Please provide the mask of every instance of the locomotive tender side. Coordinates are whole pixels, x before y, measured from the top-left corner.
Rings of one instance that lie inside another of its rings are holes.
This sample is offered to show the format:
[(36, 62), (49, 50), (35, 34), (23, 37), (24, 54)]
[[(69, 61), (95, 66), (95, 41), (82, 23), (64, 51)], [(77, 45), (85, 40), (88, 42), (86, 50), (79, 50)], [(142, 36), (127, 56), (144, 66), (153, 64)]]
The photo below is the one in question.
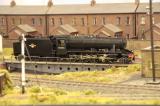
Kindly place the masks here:
[[(125, 49), (127, 43), (125, 39), (121, 38), (102, 38), (92, 37), (82, 36), (76, 37), (78, 36), (71, 36), (67, 35), (65, 36), (52, 36), (44, 38), (40, 37), (31, 38), (27, 38), (26, 42), (26, 56), (31, 56), (32, 59), (35, 59), (32, 57), (42, 57), (59, 58), (61, 61), (64, 58), (68, 60), (72, 60), (73, 62), (82, 61), (86, 62), (109, 63), (131, 63), (134, 58), (134, 56), (133, 52), (130, 51)], [(20, 50), (20, 42), (17, 42), (13, 44), (14, 55), (16, 56), (20, 55), (21, 51)], [(55, 61), (54, 58), (53, 61)]]

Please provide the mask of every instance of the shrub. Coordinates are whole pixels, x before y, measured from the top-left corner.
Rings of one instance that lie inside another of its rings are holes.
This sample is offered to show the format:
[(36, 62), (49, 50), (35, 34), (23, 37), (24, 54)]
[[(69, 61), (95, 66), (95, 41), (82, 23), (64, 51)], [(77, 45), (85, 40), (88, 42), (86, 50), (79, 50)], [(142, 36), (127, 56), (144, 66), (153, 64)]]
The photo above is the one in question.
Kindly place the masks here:
[(4, 79), (5, 83), (4, 81), (5, 89), (12, 88), (13, 86), (12, 87), (12, 82), (8, 71), (5, 69), (0, 69), (0, 73), (4, 73)]
[(57, 96), (62, 95), (67, 95), (67, 92), (63, 90), (59, 89), (55, 89), (54, 92)]
[(29, 91), (29, 92), (34, 93), (40, 93), (41, 92), (41, 88), (37, 86), (34, 86), (30, 88)]
[(93, 90), (86, 90), (84, 91), (83, 91), (85, 95), (93, 95), (97, 94), (97, 92)]

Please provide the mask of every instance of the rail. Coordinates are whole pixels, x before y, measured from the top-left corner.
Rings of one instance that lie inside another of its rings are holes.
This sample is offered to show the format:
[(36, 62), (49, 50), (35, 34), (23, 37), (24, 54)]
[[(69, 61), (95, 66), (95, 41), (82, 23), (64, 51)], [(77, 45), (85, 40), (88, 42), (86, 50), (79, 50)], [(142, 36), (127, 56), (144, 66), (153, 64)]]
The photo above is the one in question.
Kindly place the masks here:
[[(74, 90), (82, 90), (82, 91), (87, 89), (91, 89), (102, 94), (100, 96), (104, 97), (108, 97), (119, 98), (123, 100), (131, 100), (129, 99), (136, 100), (160, 100), (160, 87), (155, 86), (151, 85), (133, 85), (119, 84), (115, 84), (97, 83), (81, 82), (67, 81), (57, 80), (53, 80), (38, 78), (38, 80), (35, 78), (28, 77), (27, 79), (28, 79), (27, 85), (28, 87), (37, 85), (40, 86), (46, 87), (53, 88), (57, 87), (63, 89), (76, 91)], [(15, 86), (21, 86), (20, 83), (20, 77), (15, 76), (11, 76), (11, 77), (14, 82)]]
[[(63, 85), (72, 85), (85, 87), (89, 87), (94, 88), (94, 87), (99, 88), (104, 88), (102, 89), (108, 88), (110, 88), (108, 87), (115, 89), (113, 88), (118, 88), (123, 90), (126, 89), (140, 90), (147, 91), (155, 91), (160, 92), (160, 86), (150, 85), (135, 85), (119, 84), (115, 84), (99, 83), (84, 82), (72, 81), (68, 81), (64, 80), (66, 81), (60, 80), (52, 80), (45, 78), (38, 78), (38, 82), (40, 82), (43, 86), (43, 84), (49, 86), (53, 87), (51, 86), (56, 84)], [(32, 86), (32, 83), (37, 83), (37, 78), (29, 77), (27, 77), (28, 81), (28, 84), (29, 82)], [(12, 75), (11, 77), (13, 80), (20, 81), (20, 74), (19, 76), (15, 75)]]

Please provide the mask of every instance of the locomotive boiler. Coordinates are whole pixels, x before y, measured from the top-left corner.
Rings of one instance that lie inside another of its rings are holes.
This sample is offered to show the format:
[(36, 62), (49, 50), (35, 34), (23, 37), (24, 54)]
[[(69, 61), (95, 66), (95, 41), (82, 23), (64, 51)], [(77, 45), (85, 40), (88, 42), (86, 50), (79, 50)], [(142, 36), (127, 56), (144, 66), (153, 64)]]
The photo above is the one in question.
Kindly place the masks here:
[[(33, 60), (37, 60), (42, 61), (47, 59), (49, 61), (61, 61), (80, 62), (85, 62), (90, 63), (94, 62), (99, 63), (131, 63), (134, 59), (134, 55), (132, 51), (126, 49), (127, 42), (125, 39), (121, 38), (100, 38), (96, 37), (80, 36), (74, 36), (67, 35), (63, 36), (59, 36), (39, 37), (27, 37), (25, 42), (26, 48), (25, 50), (26, 60), (30, 59)], [(13, 45), (14, 54), (17, 58), (21, 53), (21, 47), (20, 42), (14, 42)]]

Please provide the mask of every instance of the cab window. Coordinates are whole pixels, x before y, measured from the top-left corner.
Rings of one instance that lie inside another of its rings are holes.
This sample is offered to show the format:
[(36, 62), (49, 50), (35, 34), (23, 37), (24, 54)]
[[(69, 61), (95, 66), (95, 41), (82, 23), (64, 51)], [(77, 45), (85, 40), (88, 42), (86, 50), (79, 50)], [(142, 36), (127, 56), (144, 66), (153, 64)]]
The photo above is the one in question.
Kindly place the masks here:
[(58, 47), (65, 47), (65, 40), (58, 40)]

